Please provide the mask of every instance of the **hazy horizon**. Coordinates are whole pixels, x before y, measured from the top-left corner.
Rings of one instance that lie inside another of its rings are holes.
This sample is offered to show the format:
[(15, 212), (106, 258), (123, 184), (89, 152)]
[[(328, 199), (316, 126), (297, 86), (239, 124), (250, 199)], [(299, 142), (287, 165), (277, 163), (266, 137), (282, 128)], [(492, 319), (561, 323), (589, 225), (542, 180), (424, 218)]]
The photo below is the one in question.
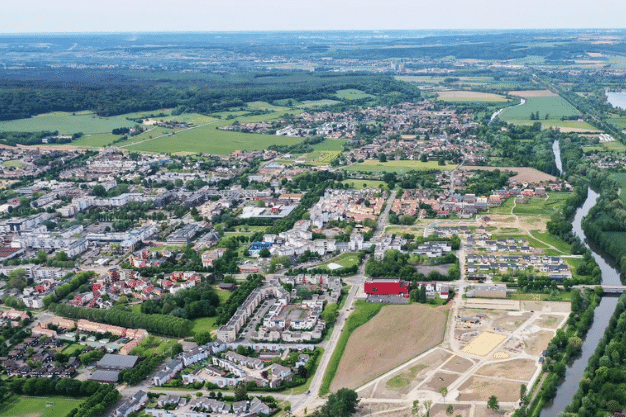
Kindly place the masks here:
[(390, 0), (384, 2), (369, 0), (263, 0), (236, 0), (228, 2), (202, 2), (182, 0), (175, 4), (161, 0), (140, 0), (133, 2), (114, 0), (104, 3), (94, 3), (75, 0), (65, 0), (62, 5), (42, 0), (5, 0), (0, 25), (0, 34), (102, 33), (234, 32), (330, 31), (423, 30), (512, 30), (541, 29), (551, 30), (580, 29), (600, 30), (623, 29), (626, 3), (620, 0), (605, 0), (600, 4), (592, 0), (556, 0), (546, 3), (542, 0), (515, 1), (511, 0), (483, 0), (473, 3), (457, 0), (441, 0), (437, 2)]

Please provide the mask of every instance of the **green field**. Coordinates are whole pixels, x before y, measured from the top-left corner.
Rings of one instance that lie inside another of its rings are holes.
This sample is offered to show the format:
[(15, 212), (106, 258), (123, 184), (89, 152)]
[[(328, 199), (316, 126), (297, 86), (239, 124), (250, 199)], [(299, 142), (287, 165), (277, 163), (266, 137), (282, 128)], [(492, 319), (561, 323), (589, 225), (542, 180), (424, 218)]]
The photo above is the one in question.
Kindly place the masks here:
[(566, 192), (549, 192), (549, 198), (532, 197), (528, 199), (528, 204), (523, 204), (517, 203), (513, 211), (514, 214), (521, 215), (530, 215), (534, 216), (539, 215), (543, 215), (550, 216), (561, 211), (565, 204), (565, 201), (570, 194)]
[(359, 264), (358, 255), (357, 253), (352, 253), (348, 252), (340, 255), (320, 265), (323, 267), (327, 267), (331, 263), (335, 263), (345, 268), (354, 266)]
[(626, 117), (611, 117), (607, 119), (609, 123), (622, 130), (626, 129)]
[(74, 408), (78, 407), (84, 400), (58, 396), (44, 397), (32, 397), (20, 396), (18, 397), (12, 397), (7, 404), (4, 404), (0, 410), (0, 417), (52, 417), (65, 416)]
[(431, 161), (425, 162), (406, 160), (395, 160), (382, 163), (377, 160), (367, 160), (362, 163), (353, 164), (341, 168), (349, 171), (372, 172), (378, 172), (376, 173), (388, 172), (405, 173), (411, 170), (425, 170), (430, 169), (449, 170), (453, 170), (459, 165), (455, 164), (447, 164), (444, 166), (440, 166), (437, 161)]
[(386, 384), (387, 388), (394, 390), (402, 390), (413, 382), (416, 376), (423, 370), (428, 367), (425, 365), (419, 364), (412, 367), (407, 371), (397, 375), (392, 378), (388, 380)]
[[(526, 102), (520, 106), (509, 107), (500, 114), (500, 118), (505, 121), (516, 123), (519, 121), (528, 121), (534, 124), (535, 120), (530, 120), (530, 113), (539, 112), (539, 122), (547, 124), (558, 124), (562, 123), (560, 118), (581, 114), (578, 110), (561, 97), (557, 96), (554, 97), (533, 97), (525, 98)], [(547, 114), (549, 115), (548, 120), (545, 120)]]
[(532, 236), (547, 244), (552, 246), (561, 252), (569, 254), (571, 251), (571, 246), (557, 237), (547, 232), (540, 232), (536, 230), (532, 230), (531, 233)]
[(173, 339), (165, 339), (161, 338), (151, 335), (150, 335), (141, 342), (139, 346), (135, 347), (132, 351), (132, 354), (141, 356), (145, 356), (149, 354), (162, 354), (172, 347), (178, 341)]
[(366, 98), (371, 98), (375, 97), (371, 95), (364, 92), (360, 90), (354, 89), (346, 89), (342, 90), (338, 90), (336, 94), (337, 97), (341, 99), (350, 100), (358, 100)]
[(328, 166), (340, 153), (340, 151), (314, 151), (305, 155), (305, 161), (307, 165), (318, 166)]
[(355, 329), (364, 324), (375, 316), (381, 310), (384, 305), (377, 303), (369, 303), (361, 300), (354, 303), (354, 310), (347, 320), (343, 331), (331, 356), (326, 372), (323, 377), (323, 381), (318, 395), (322, 396), (328, 393), (333, 379), (337, 371), (341, 359), (351, 334)]
[(213, 330), (218, 330), (217, 321), (217, 317), (207, 317), (205, 318), (200, 318), (192, 320), (193, 322), (192, 333), (203, 332), (209, 332)]
[(229, 291), (216, 288), (216, 292), (219, 298), (221, 304), (225, 303), (230, 297), (232, 293)]
[(306, 108), (322, 106), (334, 105), (339, 103), (339, 101), (333, 100), (313, 100), (311, 101), (305, 101), (300, 103), (299, 106), (300, 107)]
[(315, 151), (343, 151), (343, 145), (349, 141), (346, 139), (326, 139), (319, 143), (315, 144), (311, 146)]
[(59, 131), (60, 134), (71, 134), (79, 132), (88, 133), (109, 133), (115, 128), (135, 126), (137, 124), (126, 119), (127, 115), (123, 115), (110, 117), (99, 117), (92, 113), (82, 112), (76, 114), (61, 112), (55, 112), (35, 116), (30, 118), (7, 121), (0, 121), (0, 131)]
[(620, 199), (622, 203), (626, 205), (626, 173), (614, 173), (610, 175), (610, 178), (613, 179), (621, 190), (620, 195)]
[(76, 343), (72, 343), (64, 347), (61, 351), (61, 353), (71, 356), (77, 351), (82, 351), (85, 346)]
[(9, 160), (3, 162), (3, 165), (7, 167), (20, 167), (25, 165), (25, 164), (18, 160)]
[(352, 188), (358, 190), (365, 188), (385, 188), (387, 184), (382, 181), (375, 180), (353, 179), (348, 179), (340, 182), (343, 184), (348, 184)]

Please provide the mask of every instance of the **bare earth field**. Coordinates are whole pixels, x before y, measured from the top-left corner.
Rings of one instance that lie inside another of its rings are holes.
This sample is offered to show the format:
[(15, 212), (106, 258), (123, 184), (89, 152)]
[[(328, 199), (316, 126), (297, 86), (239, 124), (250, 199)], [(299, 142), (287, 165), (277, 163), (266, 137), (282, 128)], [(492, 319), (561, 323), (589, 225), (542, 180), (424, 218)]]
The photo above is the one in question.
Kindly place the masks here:
[(467, 171), (482, 170), (492, 171), (496, 170), (516, 172), (518, 174), (510, 178), (512, 181), (523, 182), (531, 182), (552, 181), (556, 180), (556, 177), (542, 172), (533, 168), (523, 167), (497, 167), (475, 166), (464, 166), (460, 168)]
[(529, 381), (536, 370), (535, 360), (526, 359), (515, 359), (513, 360), (486, 365), (478, 369), (475, 374), (485, 376)]
[(472, 376), (459, 388), (460, 394), (456, 401), (487, 401), (491, 395), (495, 395), (500, 402), (512, 402), (519, 399), (519, 390), (521, 383), (499, 380), (487, 378)]
[(449, 386), (460, 377), (460, 374), (444, 372), (438, 372), (430, 378), (422, 388), (431, 390), (437, 392), (443, 387), (447, 387)]
[(524, 98), (535, 97), (551, 97), (558, 96), (549, 90), (525, 90), (523, 91), (510, 91), (509, 93), (510, 95)]
[(533, 355), (539, 355), (547, 346), (550, 341), (554, 335), (552, 332), (546, 331), (541, 331), (534, 336), (531, 340), (526, 343), (526, 353)]
[[(455, 403), (453, 415), (458, 417), (459, 415), (463, 417), (470, 417), (471, 405), (467, 404), (457, 405)], [(447, 406), (444, 404), (437, 404), (432, 407), (429, 415), (432, 417), (448, 417), (448, 414), (446, 414), (446, 410)]]
[(358, 328), (352, 333), (330, 388), (333, 392), (344, 387), (354, 389), (409, 360), (442, 342), (447, 318), (446, 312), (451, 306), (444, 306), (434, 309), (430, 306), (419, 304), (386, 306), (371, 320)]
[(470, 91), (462, 91), (443, 91), (437, 93), (439, 99), (446, 101), (484, 101), (503, 102), (508, 100), (505, 97), (497, 94), (480, 92)]
[(450, 371), (462, 373), (470, 369), (474, 364), (471, 360), (467, 359), (457, 356), (456, 356), (448, 362), (441, 368), (444, 370), (448, 370)]

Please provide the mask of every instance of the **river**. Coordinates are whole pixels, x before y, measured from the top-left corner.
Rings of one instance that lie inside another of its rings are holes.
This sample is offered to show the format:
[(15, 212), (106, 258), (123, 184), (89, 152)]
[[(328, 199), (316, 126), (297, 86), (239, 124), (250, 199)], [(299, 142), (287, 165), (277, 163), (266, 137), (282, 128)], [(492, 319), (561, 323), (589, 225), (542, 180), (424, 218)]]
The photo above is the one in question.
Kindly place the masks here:
[[(556, 396), (553, 401), (547, 404), (541, 412), (541, 417), (557, 417), (571, 402), (578, 389), (580, 380), (587, 366), (589, 359), (594, 353), (598, 343), (604, 333), (615, 310), (619, 299), (615, 297), (603, 297), (595, 310), (593, 323), (587, 334), (583, 343), (581, 354), (570, 363), (567, 368), (564, 381), (557, 389)], [(599, 195), (595, 190), (589, 189), (587, 198), (582, 206), (576, 211), (573, 222), (573, 231), (591, 251), (593, 256), (601, 270), (602, 276), (602, 283), (606, 285), (622, 285), (619, 272), (614, 263), (608, 259), (595, 243), (587, 240), (581, 226), (582, 219), (597, 202)], [(557, 165), (561, 171), (560, 149), (558, 147), (558, 141), (555, 140), (556, 148), (554, 148)]]
[(626, 91), (621, 91), (619, 92), (606, 92), (607, 100), (610, 104), (616, 107), (626, 110)]
[[(516, 107), (514, 106), (511, 106), (507, 107), (500, 109), (492, 114), (489, 124), (491, 124), (494, 120), (496, 118), (505, 110), (510, 107)], [(523, 100), (522, 98), (520, 104), (519, 104), (515, 106), (520, 106), (524, 104), (525, 102), (524, 98)]]

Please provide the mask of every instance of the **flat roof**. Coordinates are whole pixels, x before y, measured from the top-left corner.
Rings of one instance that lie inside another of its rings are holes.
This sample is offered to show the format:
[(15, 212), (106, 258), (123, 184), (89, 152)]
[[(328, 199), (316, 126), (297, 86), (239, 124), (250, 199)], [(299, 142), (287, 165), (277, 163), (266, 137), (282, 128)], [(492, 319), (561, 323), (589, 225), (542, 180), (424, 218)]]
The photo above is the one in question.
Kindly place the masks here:
[(117, 383), (118, 379), (119, 371), (98, 370), (88, 379), (95, 381), (109, 383)]
[(138, 356), (128, 355), (110, 354), (106, 354), (97, 364), (97, 368), (116, 369), (129, 369), (134, 367), (138, 359)]

